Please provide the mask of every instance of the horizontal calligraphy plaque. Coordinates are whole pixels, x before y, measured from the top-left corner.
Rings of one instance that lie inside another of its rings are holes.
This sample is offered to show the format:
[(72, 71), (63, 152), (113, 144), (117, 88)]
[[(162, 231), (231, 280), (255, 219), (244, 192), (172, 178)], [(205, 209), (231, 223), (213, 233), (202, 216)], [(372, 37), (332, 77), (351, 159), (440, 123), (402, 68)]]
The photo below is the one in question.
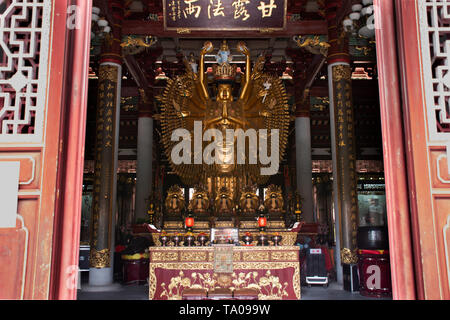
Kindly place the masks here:
[(286, 16), (287, 0), (163, 0), (164, 12), (164, 25), (166, 30), (188, 29), (193, 30), (258, 30), (263, 29), (280, 30), (284, 30), (286, 26)]

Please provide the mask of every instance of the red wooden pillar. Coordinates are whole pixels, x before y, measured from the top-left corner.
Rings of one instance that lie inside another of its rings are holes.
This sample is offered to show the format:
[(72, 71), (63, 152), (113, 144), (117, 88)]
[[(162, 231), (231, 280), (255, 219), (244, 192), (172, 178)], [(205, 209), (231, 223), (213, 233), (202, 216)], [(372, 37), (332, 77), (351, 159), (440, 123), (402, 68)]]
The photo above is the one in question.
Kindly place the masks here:
[(77, 5), (77, 27), (66, 32), (66, 57), (64, 73), (65, 77), (62, 90), (63, 100), (61, 105), (62, 113), (60, 131), (60, 149), (57, 188), (57, 199), (54, 232), (52, 270), (50, 299), (76, 299), (77, 287), (81, 215), (81, 207), (84, 161), (84, 153), (86, 118), (88, 90), (88, 76), (91, 26), (92, 0), (71, 0), (68, 5)]
[(408, 188), (406, 171), (405, 148), (403, 134), (403, 117), (401, 108), (400, 89), (400, 80), (398, 74), (396, 33), (395, 24), (395, 9), (393, 0), (375, 0), (375, 16), (377, 25), (376, 38), (379, 76), (380, 106), (381, 110), (384, 163), (388, 220), (393, 297), (395, 299), (415, 299), (415, 284), (412, 252), (411, 227), (408, 199)]

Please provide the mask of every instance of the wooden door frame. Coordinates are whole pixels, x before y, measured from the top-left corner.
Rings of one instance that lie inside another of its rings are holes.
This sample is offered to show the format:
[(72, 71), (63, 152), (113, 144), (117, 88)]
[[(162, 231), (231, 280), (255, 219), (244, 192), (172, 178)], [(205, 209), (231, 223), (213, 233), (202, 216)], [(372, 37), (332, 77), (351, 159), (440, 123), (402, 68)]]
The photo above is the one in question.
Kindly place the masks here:
[[(52, 69), (50, 77), (61, 77), (62, 73), (62, 80), (58, 88), (50, 87), (50, 90), (58, 90), (61, 94), (61, 100), (59, 106), (61, 111), (59, 137), (59, 159), (57, 167), (57, 177), (52, 259), (52, 264), (49, 299), (75, 300), (77, 296), (77, 287), (81, 215), (86, 120), (87, 110), (89, 63), (91, 28), (92, 0), (56, 0), (55, 23), (54, 29), (61, 33), (64, 29), (65, 41), (53, 42), (54, 47), (64, 46), (64, 52), (59, 58), (64, 60), (63, 64), (58, 64), (59, 69)], [(73, 5), (77, 6), (76, 28), (71, 30), (67, 28), (68, 12), (68, 7)]]
[[(417, 181), (428, 177), (418, 177), (411, 166), (415, 159), (410, 145), (411, 133), (414, 129), (409, 126), (412, 120), (405, 111), (411, 110), (423, 102), (423, 96), (420, 69), (421, 54), (418, 35), (417, 0), (375, 0), (377, 19), (377, 56), (379, 75), (380, 101), (386, 186), (393, 295), (393, 299), (426, 299), (424, 284), (419, 232), (417, 203), (411, 199), (422, 194), (423, 190), (417, 190)], [(60, 150), (60, 164), (58, 168), (58, 191), (60, 195), (56, 200), (58, 210), (56, 215), (54, 237), (53, 269), (51, 283), (51, 299), (76, 299), (76, 288), (67, 288), (67, 268), (78, 263), (84, 145), (84, 129), (86, 118), (87, 86), (86, 51), (89, 46), (91, 1), (81, 0), (84, 14), (90, 23), (83, 25), (84, 37), (80, 32), (75, 35), (75, 47), (66, 46), (66, 50), (74, 50), (73, 71), (70, 78), (64, 81), (64, 98), (67, 104), (62, 103), (62, 121), (61, 142), (65, 147)], [(58, 78), (62, 69), (51, 69), (51, 75)], [(55, 20), (55, 27), (63, 22), (61, 17)], [(76, 87), (80, 94), (71, 94)], [(69, 0), (58, 2), (68, 4)], [(73, 106), (85, 106), (78, 109)], [(409, 77), (415, 73), (417, 77)], [(69, 90), (69, 81), (72, 86)]]
[(394, 0), (375, 0), (377, 60), (378, 70), (382, 132), (384, 165), (386, 189), (386, 200), (388, 219), (392, 285), (394, 299), (416, 299), (416, 289), (414, 275), (413, 248), (411, 234), (411, 224), (408, 191), (408, 181), (405, 156), (407, 148), (405, 144), (403, 127), (402, 94), (402, 84), (399, 73), (399, 59), (396, 18), (396, 10)]
[[(422, 0), (396, 0), (396, 16), (398, 23), (398, 47), (400, 66), (399, 72), (402, 85), (402, 91), (404, 130), (407, 163), (408, 187), (413, 245), (417, 299), (449, 299), (450, 294), (448, 278), (450, 274), (445, 267), (445, 252), (442, 246), (446, 244), (442, 228), (444, 217), (449, 217), (450, 203), (450, 195), (448, 183), (444, 185), (439, 183), (438, 171), (440, 164), (435, 162), (434, 155), (439, 154), (448, 157), (450, 150), (446, 150), (445, 142), (438, 141), (431, 133), (432, 129), (430, 119), (427, 113), (432, 107), (426, 97), (431, 94), (427, 89), (426, 84), (431, 76), (427, 72), (424, 59), (429, 53), (424, 51), (421, 37), (428, 36), (421, 33), (429, 27), (420, 24), (420, 6), (426, 3)], [(447, 149), (450, 147), (447, 140)]]

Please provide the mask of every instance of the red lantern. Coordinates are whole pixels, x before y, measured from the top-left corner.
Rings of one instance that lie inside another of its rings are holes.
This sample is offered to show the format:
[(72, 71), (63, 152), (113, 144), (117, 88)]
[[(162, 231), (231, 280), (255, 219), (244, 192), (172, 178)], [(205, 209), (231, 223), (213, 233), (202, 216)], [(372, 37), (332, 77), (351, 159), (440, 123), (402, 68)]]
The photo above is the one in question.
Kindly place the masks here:
[(259, 217), (258, 219), (258, 223), (259, 227), (266, 227), (267, 223), (267, 218), (265, 217)]
[(194, 226), (194, 218), (192, 217), (187, 217), (185, 220), (185, 225), (190, 228)]

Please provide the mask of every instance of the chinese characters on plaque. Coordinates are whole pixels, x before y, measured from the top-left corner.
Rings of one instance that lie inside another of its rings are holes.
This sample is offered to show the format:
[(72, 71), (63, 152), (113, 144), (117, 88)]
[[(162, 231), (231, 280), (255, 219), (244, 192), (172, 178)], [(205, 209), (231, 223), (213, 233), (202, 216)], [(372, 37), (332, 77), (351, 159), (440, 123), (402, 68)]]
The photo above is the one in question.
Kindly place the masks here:
[(269, 29), (280, 30), (285, 29), (286, 17), (286, 8), (287, 0), (163, 0), (164, 8), (164, 21), (166, 30), (172, 30), (186, 28), (196, 30), (248, 30)]

